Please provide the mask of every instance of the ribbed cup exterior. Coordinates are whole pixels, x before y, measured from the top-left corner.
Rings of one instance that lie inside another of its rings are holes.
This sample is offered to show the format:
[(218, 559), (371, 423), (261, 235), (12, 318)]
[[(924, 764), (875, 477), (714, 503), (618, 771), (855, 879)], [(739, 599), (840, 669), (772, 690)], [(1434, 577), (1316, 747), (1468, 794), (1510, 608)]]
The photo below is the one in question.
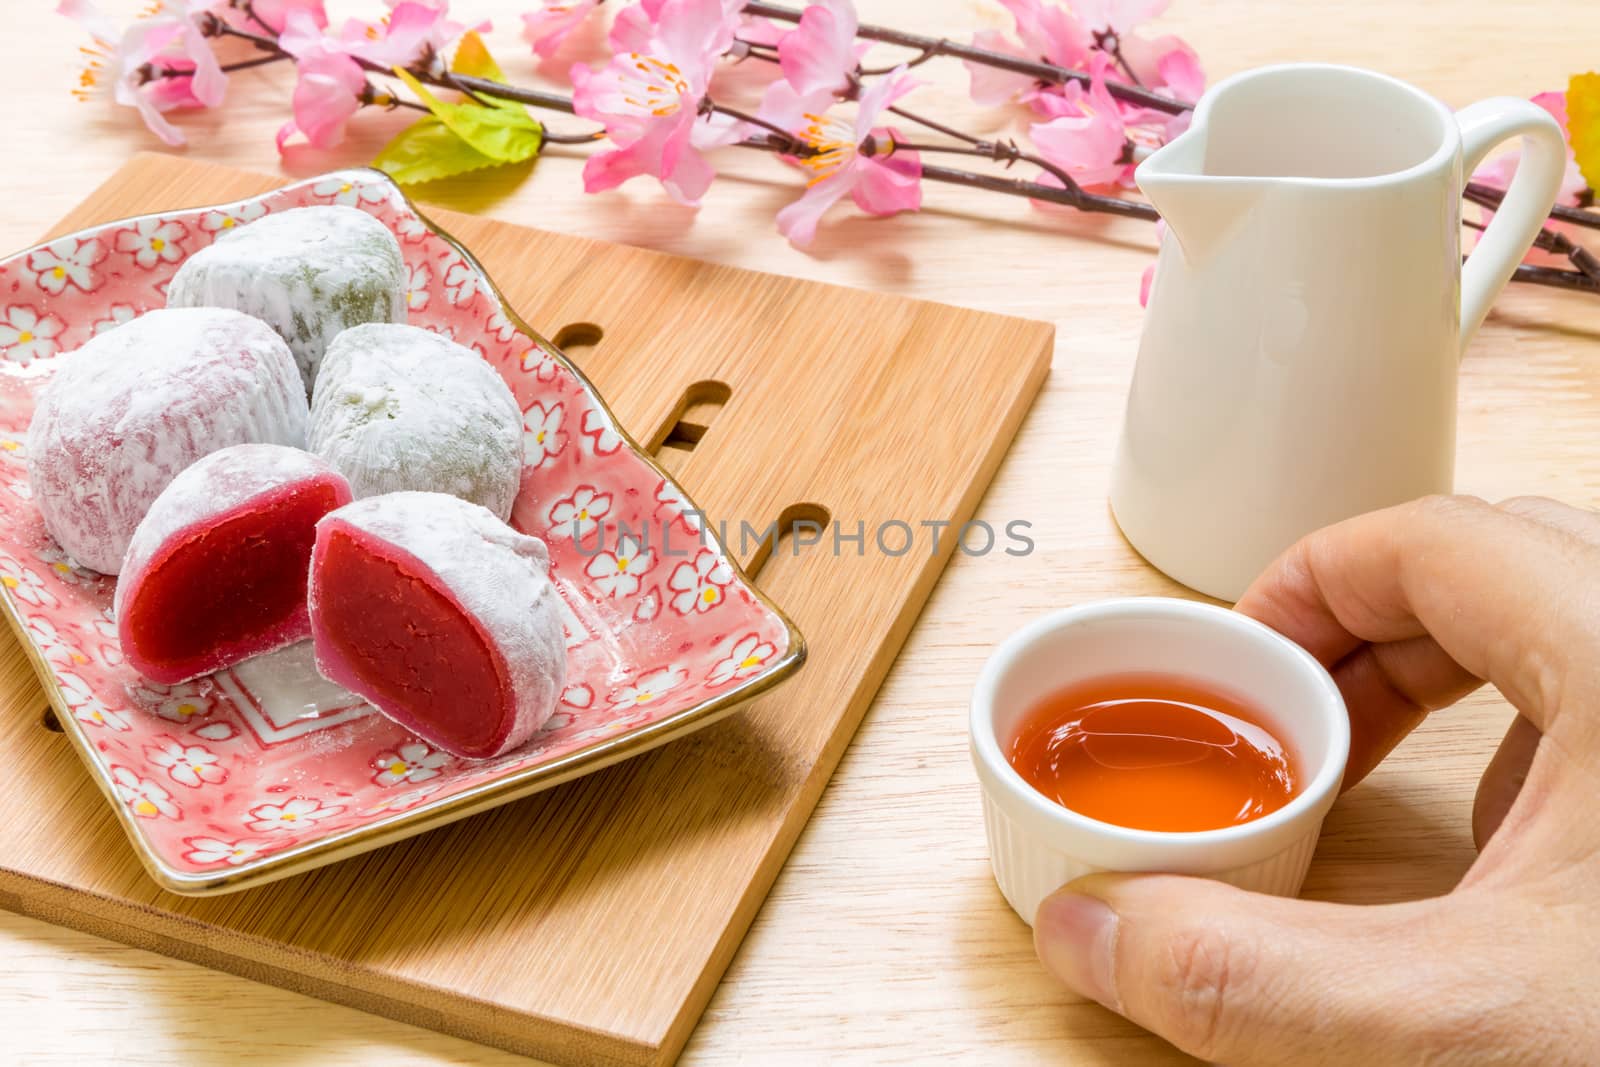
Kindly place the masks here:
[[(992, 869), (999, 888), (1015, 912), (1031, 926), (1038, 907), (1044, 898), (1072, 879), (1106, 870), (1051, 848), (1009, 817), (985, 791), (983, 795), (984, 815)], [(1320, 819), (1299, 839), (1282, 851), (1246, 866), (1210, 871), (1185, 871), (1250, 890), (1280, 896), (1295, 896), (1303, 883), (1317, 843), (1321, 825)]]

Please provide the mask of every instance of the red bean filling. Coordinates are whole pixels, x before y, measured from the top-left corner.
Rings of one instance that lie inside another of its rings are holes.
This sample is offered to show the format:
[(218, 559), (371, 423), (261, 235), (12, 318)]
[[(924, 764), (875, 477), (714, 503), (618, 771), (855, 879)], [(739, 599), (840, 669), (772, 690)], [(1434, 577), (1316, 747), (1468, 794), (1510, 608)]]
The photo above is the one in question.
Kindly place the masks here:
[(257, 643), (305, 609), (306, 577), (318, 519), (338, 505), (332, 486), (311, 484), (291, 489), (266, 506), (230, 517), (196, 533), (169, 551), (146, 576), (128, 619), (132, 638), (145, 657), (154, 663), (175, 667), (233, 661), (257, 650)]
[(343, 529), (330, 530), (320, 566), (319, 615), (327, 636), (365, 687), (365, 694), (390, 710), (398, 708), (422, 731), (450, 741), (454, 748), (470, 754), (488, 750), (500, 735), (507, 705), (506, 690), (499, 663), (472, 620), (427, 578), (412, 573), (401, 562), (374, 554)]

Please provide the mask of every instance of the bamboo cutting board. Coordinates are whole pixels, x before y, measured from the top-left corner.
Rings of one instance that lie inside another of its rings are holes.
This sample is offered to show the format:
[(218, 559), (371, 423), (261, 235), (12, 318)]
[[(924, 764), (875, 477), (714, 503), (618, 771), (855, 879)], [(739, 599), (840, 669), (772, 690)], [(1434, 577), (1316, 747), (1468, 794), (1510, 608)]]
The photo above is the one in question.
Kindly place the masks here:
[[(0, 781), (0, 906), (446, 1032), (563, 1062), (653, 1064), (672, 1061), (687, 1037), (956, 543), (947, 533), (934, 552), (923, 522), (969, 519), (1046, 372), (1054, 339), (1051, 325), (717, 266), (443, 211), (425, 211), (475, 253), (522, 316), (566, 347), (635, 437), (654, 449), (713, 521), (727, 521), (731, 549), (807, 635), (811, 660), (795, 680), (723, 724), (568, 785), (313, 873), (231, 896), (193, 900), (166, 894), (149, 881), (64, 736), (49, 729), (42, 696), (14, 639), (0, 636), (0, 739), (9, 767)], [(164, 156), (137, 156), (51, 231), (55, 235), (119, 217), (247, 197), (275, 186), (276, 179)], [(831, 537), (803, 550), (786, 540), (763, 559), (736, 532), (799, 518), (867, 531), (865, 550)], [(911, 551), (892, 556), (875, 548), (873, 530), (894, 519), (922, 529)]]

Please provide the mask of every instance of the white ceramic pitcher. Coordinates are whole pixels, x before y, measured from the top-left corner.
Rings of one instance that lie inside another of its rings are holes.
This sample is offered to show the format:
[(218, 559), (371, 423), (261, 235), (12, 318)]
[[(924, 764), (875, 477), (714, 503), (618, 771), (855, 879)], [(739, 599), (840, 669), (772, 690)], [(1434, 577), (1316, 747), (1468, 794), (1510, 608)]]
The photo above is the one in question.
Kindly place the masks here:
[[(1151, 292), (1113, 480), (1111, 507), (1126, 538), (1156, 567), (1198, 591), (1233, 601), (1278, 553), (1317, 527), (1363, 512), (1453, 488), (1457, 364), (1462, 351), (1533, 240), (1557, 194), (1567, 158), (1562, 133), (1548, 114), (1526, 100), (1489, 99), (1454, 113), (1418, 89), (1378, 73), (1332, 65), (1293, 64), (1248, 71), (1215, 85), (1199, 103), (1190, 129), (1141, 163), (1135, 178), (1168, 223)], [(1464, 181), (1497, 143), (1520, 135), (1522, 158), (1508, 196), (1463, 268), (1460, 244), (1460, 198)]]

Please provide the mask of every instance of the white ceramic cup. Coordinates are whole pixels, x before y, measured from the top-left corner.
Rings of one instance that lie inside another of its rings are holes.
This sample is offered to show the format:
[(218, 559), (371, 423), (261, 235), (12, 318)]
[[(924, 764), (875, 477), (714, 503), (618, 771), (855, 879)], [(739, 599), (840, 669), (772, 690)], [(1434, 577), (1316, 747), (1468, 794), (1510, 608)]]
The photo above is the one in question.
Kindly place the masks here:
[[(970, 704), (970, 747), (982, 790), (991, 865), (1000, 889), (1017, 914), (1030, 924), (1042, 899), (1078, 876), (1101, 871), (1160, 872), (1205, 876), (1257, 891), (1286, 896), (1299, 892), (1325, 816), (1336, 797), (1348, 757), (1349, 727), (1346, 706), (1331, 676), (1309, 653), (1262, 623), (1223, 608), (1169, 598), (1123, 598), (1088, 603), (1048, 615), (1020, 629), (997, 647), (979, 675)], [(1181, 676), (1235, 694), (1268, 713), (1272, 732), (1293, 753), (1302, 781), (1298, 793), (1282, 808), (1250, 822), (1205, 832), (1161, 832), (1120, 827), (1074, 812), (1039, 794), (1012, 766), (1005, 755), (1027, 712), (1056, 690), (1092, 678), (1131, 672), (1155, 672)]]

